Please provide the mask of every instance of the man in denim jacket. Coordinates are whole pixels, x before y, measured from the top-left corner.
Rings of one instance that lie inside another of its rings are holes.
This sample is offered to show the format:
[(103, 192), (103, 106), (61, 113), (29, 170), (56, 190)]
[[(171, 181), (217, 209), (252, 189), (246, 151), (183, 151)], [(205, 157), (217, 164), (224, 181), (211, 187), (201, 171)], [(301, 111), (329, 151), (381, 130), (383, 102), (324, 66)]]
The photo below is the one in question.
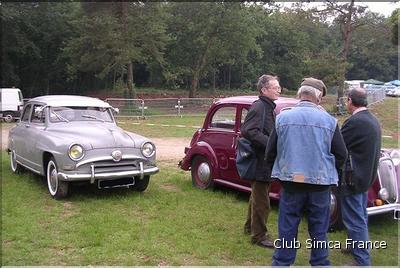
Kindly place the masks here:
[[(341, 134), (336, 119), (320, 108), (318, 104), (327, 91), (323, 81), (312, 78), (305, 78), (298, 91), (298, 96), (301, 101), (293, 109), (283, 112), (277, 116), (275, 128), (269, 139), (266, 155), (267, 165), (273, 165), (272, 177), (277, 177), (281, 181), (283, 188), (280, 199), (278, 225), (279, 239), (276, 240), (276, 248), (273, 258), (272, 266), (288, 266), (294, 263), (296, 254), (296, 244), (306, 246), (305, 241), (297, 241), (298, 226), (302, 217), (303, 211), (307, 211), (308, 229), (311, 241), (318, 245), (327, 245), (327, 233), (329, 225), (330, 197), (330, 186), (338, 184), (338, 172), (346, 161), (347, 151)], [(325, 266), (330, 265), (327, 246), (313, 246), (311, 250), (310, 262), (311, 266)]]

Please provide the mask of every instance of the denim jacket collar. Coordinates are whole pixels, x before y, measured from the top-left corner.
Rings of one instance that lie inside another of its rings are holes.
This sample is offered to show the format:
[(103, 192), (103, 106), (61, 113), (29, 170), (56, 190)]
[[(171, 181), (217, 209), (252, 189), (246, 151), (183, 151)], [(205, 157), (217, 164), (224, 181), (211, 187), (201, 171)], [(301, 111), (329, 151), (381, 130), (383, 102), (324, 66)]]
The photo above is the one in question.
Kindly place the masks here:
[(302, 100), (295, 106), (304, 107), (313, 107), (318, 108), (318, 105), (312, 102), (306, 100)]

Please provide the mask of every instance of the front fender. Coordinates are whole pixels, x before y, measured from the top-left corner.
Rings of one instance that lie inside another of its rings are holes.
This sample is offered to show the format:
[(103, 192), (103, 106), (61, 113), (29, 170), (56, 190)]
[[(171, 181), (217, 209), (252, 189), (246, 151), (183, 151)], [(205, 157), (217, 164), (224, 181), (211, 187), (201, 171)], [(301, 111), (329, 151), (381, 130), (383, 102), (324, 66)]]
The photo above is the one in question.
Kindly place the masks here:
[(212, 170), (212, 174), (217, 174), (218, 170), (217, 168), (218, 166), (217, 158), (215, 153), (211, 146), (207, 143), (202, 141), (194, 143), (191, 148), (188, 151), (183, 159), (180, 163), (180, 167), (184, 170), (189, 170), (194, 157), (199, 155), (209, 159)]

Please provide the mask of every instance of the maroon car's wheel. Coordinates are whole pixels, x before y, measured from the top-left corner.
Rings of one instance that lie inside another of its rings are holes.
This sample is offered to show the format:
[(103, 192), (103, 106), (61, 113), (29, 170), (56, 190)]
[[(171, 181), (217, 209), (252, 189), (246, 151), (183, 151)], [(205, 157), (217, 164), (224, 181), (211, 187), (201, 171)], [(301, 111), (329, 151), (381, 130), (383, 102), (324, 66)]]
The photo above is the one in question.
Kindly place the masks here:
[(208, 161), (205, 157), (201, 156), (197, 156), (193, 159), (191, 167), (191, 172), (193, 185), (201, 189), (205, 189), (209, 188), (213, 186), (211, 167)]
[(331, 231), (335, 230), (339, 230), (343, 228), (343, 224), (341, 214), (341, 207), (340, 202), (341, 202), (339, 198), (338, 191), (337, 187), (333, 187), (331, 190), (330, 197), (330, 229)]

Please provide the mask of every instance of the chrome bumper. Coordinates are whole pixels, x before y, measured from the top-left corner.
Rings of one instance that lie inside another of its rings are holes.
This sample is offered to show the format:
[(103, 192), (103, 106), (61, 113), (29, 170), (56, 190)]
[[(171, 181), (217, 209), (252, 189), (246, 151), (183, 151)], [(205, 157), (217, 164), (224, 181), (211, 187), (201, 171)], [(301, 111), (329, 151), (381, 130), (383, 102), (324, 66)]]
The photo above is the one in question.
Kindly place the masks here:
[(104, 173), (100, 173), (96, 174), (94, 171), (94, 167), (92, 165), (91, 170), (91, 174), (68, 174), (60, 172), (58, 172), (58, 178), (63, 181), (82, 181), (89, 180), (93, 184), (96, 179), (109, 180), (116, 179), (126, 177), (131, 177), (138, 176), (142, 179), (144, 175), (151, 175), (156, 173), (160, 170), (159, 169), (158, 167), (153, 167), (144, 169), (142, 164), (141, 166), (140, 164), (140, 170), (128, 171), (110, 172)]
[(394, 204), (386, 204), (381, 206), (377, 206), (369, 207), (367, 208), (367, 212), (369, 216), (371, 215), (375, 215), (389, 212), (394, 211), (395, 213), (400, 210), (400, 204), (396, 203)]

